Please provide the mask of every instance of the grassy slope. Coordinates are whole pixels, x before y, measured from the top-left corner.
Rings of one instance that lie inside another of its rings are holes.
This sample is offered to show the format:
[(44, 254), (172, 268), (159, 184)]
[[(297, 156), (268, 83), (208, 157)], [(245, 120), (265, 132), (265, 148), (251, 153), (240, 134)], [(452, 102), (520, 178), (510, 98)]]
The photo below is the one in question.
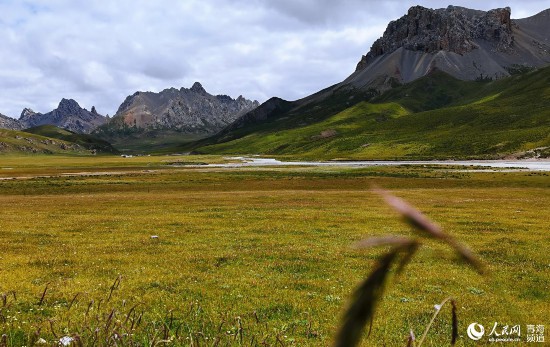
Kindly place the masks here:
[(60, 139), (61, 140), (77, 144), (87, 149), (94, 150), (104, 153), (118, 153), (118, 151), (108, 142), (92, 136), (91, 135), (75, 133), (52, 125), (44, 125), (23, 130), (26, 132), (47, 137)]
[[(227, 129), (209, 138), (181, 147), (186, 150), (193, 150), (200, 147), (201, 149), (212, 144), (224, 142), (244, 137), (268, 134), (277, 131), (284, 131), (313, 125), (364, 100), (370, 100), (377, 93), (371, 90), (358, 93), (345, 88), (341, 88), (334, 90), (334, 85), (307, 98), (292, 102), (285, 106), (291, 107), (291, 110), (287, 112), (278, 112), (271, 114), (269, 119), (262, 121), (249, 124), (245, 126), (227, 131)], [(285, 147), (288, 142), (284, 142), (279, 145)], [(250, 153), (250, 151), (244, 151), (241, 153)], [(276, 152), (279, 149), (274, 146)], [(319, 97), (322, 93), (323, 97)]]
[(39, 153), (48, 154), (86, 154), (90, 152), (71, 142), (45, 136), (33, 134), (27, 132), (10, 130), (4, 129), (0, 129), (0, 154), (35, 154)]
[[(173, 345), (190, 345), (188, 338), (200, 339), (200, 345), (210, 345), (205, 339), (221, 338), (221, 345), (238, 345), (238, 316), (244, 328), (244, 344), (266, 338), (267, 345), (276, 346), (277, 335), (285, 346), (329, 346), (344, 309), (355, 287), (371, 269), (380, 250), (357, 250), (351, 246), (360, 239), (374, 235), (405, 233), (410, 231), (377, 196), (367, 190), (373, 183), (390, 189), (425, 212), (459, 240), (466, 243), (485, 260), (492, 276), (483, 278), (463, 266), (446, 247), (432, 242), (420, 250), (398, 281), (392, 281), (373, 327), (373, 333), (366, 346), (403, 346), (410, 327), (418, 337), (432, 316), (434, 304), (451, 295), (459, 302), (459, 346), (470, 345), (464, 331), (469, 323), (478, 322), (490, 328), (495, 321), (505, 324), (546, 324), (550, 298), (548, 288), (548, 219), (550, 199), (547, 173), (475, 173), (435, 172), (425, 168), (309, 169), (296, 168), (285, 170), (265, 169), (215, 172), (183, 168), (138, 175), (64, 177), (0, 181), (1, 261), (0, 293), (7, 293), (7, 305), (0, 304), (0, 332), (8, 335), (8, 346), (32, 345), (25, 342), (37, 329), (45, 340), (54, 340), (51, 328), (60, 336), (76, 333), (84, 337), (84, 345), (91, 345), (92, 331), (121, 331), (134, 304), (138, 315), (143, 312), (143, 320), (132, 333), (145, 345), (150, 345), (172, 312), (174, 319), (166, 336), (178, 336)], [(446, 308), (428, 335), (428, 346), (449, 345), (450, 315)], [(111, 157), (89, 158), (98, 166), (112, 165)], [(108, 301), (111, 284), (121, 274), (122, 282)], [(158, 164), (157, 158), (140, 157), (141, 165)], [(39, 162), (13, 161), (14, 169)], [(37, 304), (47, 284), (48, 290), (42, 305)], [(104, 324), (110, 314), (115, 314), (110, 328)], [(77, 167), (84, 165), (81, 158), (74, 158)], [(11, 289), (17, 292), (17, 301), (10, 294)]]
[(149, 154), (159, 154), (180, 152), (185, 145), (191, 142), (198, 141), (208, 136), (208, 134), (190, 134), (180, 131), (164, 129), (145, 129), (128, 126), (121, 117), (114, 117), (111, 121), (96, 128), (91, 135), (106, 141), (113, 145), (116, 149), (123, 153), (140, 154), (148, 153)]
[[(313, 113), (308, 117), (314, 121), (304, 124), (297, 124), (295, 117), (302, 117), (297, 114), (285, 121), (261, 126), (254, 126), (242, 137), (233, 141), (200, 147), (199, 151), (205, 153), (251, 153), (291, 155), (308, 158), (390, 159), (395, 158), (472, 157), (495, 158), (507, 154), (550, 145), (550, 68), (491, 82), (462, 82), (440, 72), (391, 91), (368, 102), (364, 101), (329, 117), (316, 118)], [(336, 135), (329, 137), (319, 136), (322, 131), (334, 130)]]
[(163, 129), (161, 130), (141, 130), (128, 127), (118, 131), (114, 128), (109, 128), (109, 125), (104, 125), (92, 133), (93, 136), (96, 136), (110, 143), (118, 150), (125, 153), (140, 154), (148, 153), (153, 154), (158, 154), (179, 152), (185, 144), (202, 139), (208, 135), (188, 134), (176, 131)]
[(187, 134), (176, 131), (164, 130), (150, 130), (142, 133), (138, 133), (123, 137), (113, 137), (112, 140), (114, 146), (122, 152), (129, 153), (143, 154), (144, 153), (159, 154), (179, 152), (179, 147), (190, 142), (199, 140), (208, 135)]

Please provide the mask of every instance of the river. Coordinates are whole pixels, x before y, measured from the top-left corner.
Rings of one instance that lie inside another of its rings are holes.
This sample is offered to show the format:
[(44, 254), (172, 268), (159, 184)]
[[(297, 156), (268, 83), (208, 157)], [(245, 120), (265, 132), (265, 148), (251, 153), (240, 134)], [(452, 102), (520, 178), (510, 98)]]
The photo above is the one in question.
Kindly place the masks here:
[(477, 172), (484, 169), (482, 168), (503, 170), (502, 169), (530, 171), (550, 171), (550, 160), (466, 160), (462, 161), (446, 160), (441, 161), (437, 160), (433, 161), (283, 161), (271, 158), (251, 157), (231, 157), (226, 159), (241, 161), (236, 163), (214, 164), (202, 165), (202, 167), (224, 167), (228, 168), (247, 167), (284, 166), (305, 166), (328, 167), (361, 167), (384, 166), (417, 165), (416, 166), (436, 165), (445, 166), (461, 166), (465, 169), (471, 169), (475, 167)]

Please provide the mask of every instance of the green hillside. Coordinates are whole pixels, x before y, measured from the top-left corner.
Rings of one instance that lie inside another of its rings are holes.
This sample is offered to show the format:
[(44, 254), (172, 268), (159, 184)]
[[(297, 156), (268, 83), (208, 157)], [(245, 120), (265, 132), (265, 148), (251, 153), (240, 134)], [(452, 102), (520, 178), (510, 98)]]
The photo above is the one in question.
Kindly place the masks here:
[(79, 134), (51, 125), (43, 125), (23, 130), (25, 132), (61, 140), (76, 144), (86, 149), (100, 153), (118, 153), (118, 151), (107, 141), (85, 134)]
[[(306, 158), (331, 159), (464, 158), (500, 158), (512, 154), (525, 157), (533, 156), (550, 157), (550, 68), (546, 68), (496, 81), (461, 81), (441, 72), (437, 72), (409, 84), (397, 87), (382, 95), (371, 98), (361, 95), (357, 97), (349, 96), (349, 89), (339, 100), (347, 100), (347, 108), (340, 110), (334, 107), (335, 95), (324, 100), (289, 112), (268, 123), (248, 125), (222, 137), (218, 136), (195, 144), (195, 151), (202, 153), (245, 153), (283, 155)], [(327, 109), (335, 110), (331, 114)]]
[(21, 131), (17, 131), (4, 129), (0, 129), (0, 154), (80, 154), (89, 154), (90, 151), (80, 145), (67, 141)]
[(171, 153), (178, 151), (177, 147), (194, 141), (198, 141), (208, 135), (190, 134), (175, 130), (161, 129), (146, 129), (128, 126), (121, 117), (114, 117), (111, 121), (100, 126), (93, 131), (91, 135), (104, 141), (110, 143), (113, 147), (122, 152), (135, 154), (152, 153), (160, 154), (165, 153)]

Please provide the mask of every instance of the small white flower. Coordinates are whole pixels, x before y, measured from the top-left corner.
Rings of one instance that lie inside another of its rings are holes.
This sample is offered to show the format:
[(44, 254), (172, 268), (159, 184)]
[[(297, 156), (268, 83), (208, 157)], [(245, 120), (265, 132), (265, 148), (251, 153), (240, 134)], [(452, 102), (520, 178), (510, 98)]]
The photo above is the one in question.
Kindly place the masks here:
[(60, 341), (59, 341), (62, 346), (69, 346), (74, 339), (72, 337), (68, 336), (65, 336), (61, 338)]
[(437, 304), (435, 305), (434, 306), (435, 310), (438, 311), (441, 309), (441, 305)]
[(416, 338), (414, 333), (412, 329), (410, 329), (410, 335), (409, 335), (413, 342), (414, 341), (415, 341)]
[(45, 339), (41, 338), (40, 338), (34, 343), (37, 344), (46, 344), (48, 343)]

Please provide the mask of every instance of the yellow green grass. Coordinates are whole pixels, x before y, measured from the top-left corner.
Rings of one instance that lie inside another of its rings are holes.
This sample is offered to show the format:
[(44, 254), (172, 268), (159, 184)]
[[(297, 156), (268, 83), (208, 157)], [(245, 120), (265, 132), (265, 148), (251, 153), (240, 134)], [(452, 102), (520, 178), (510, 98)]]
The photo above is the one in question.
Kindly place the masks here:
[[(352, 245), (369, 236), (413, 232), (369, 189), (375, 183), (408, 201), (443, 226), (444, 230), (472, 248), (487, 265), (490, 275), (484, 278), (458, 261), (451, 250), (435, 242), (426, 243), (400, 277), (392, 281), (378, 310), (371, 335), (364, 346), (403, 346), (410, 328), (419, 336), (433, 315), (433, 305), (452, 295), (459, 306), (459, 346), (472, 345), (464, 333), (468, 324), (548, 324), (550, 245), (550, 177), (547, 173), (463, 172), (410, 167), (349, 169), (341, 168), (272, 168), (239, 170), (165, 167), (166, 161), (175, 157), (101, 158), (39, 157), (18, 160), (2, 157), (0, 167), (12, 167), (0, 172), (6, 178), (11, 172), (32, 176), (43, 170), (54, 177), (0, 181), (0, 293), (6, 294), (6, 305), (0, 299), (0, 334), (6, 334), (8, 346), (28, 345), (39, 336), (50, 342), (66, 335), (78, 334), (88, 346), (94, 335), (111, 342), (106, 331), (124, 333), (140, 313), (144, 316), (131, 333), (143, 345), (171, 339), (171, 345), (213, 346), (218, 338), (220, 346), (239, 345), (330, 346), (346, 304), (356, 286), (368, 274), (381, 250), (358, 250)], [(450, 312), (443, 312), (431, 329), (425, 347), (450, 344)], [(64, 171), (93, 170), (114, 172), (103, 176), (55, 177)], [(219, 157), (188, 158), (188, 162), (221, 161)], [(111, 286), (120, 275), (120, 286)], [(139, 171), (152, 166), (149, 172)]]

